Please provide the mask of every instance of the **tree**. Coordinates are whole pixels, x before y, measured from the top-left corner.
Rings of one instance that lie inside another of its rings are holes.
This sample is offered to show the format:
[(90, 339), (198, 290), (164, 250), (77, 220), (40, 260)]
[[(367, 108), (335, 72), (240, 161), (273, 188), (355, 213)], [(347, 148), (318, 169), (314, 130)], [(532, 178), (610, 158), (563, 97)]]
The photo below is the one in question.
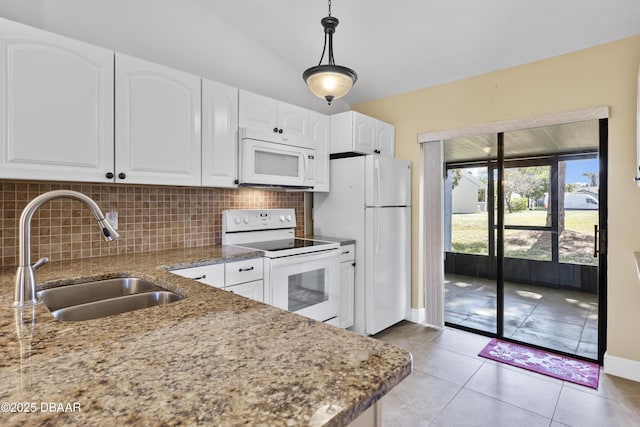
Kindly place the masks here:
[(597, 173), (593, 172), (585, 172), (581, 175), (589, 178), (590, 182), (590, 186), (595, 187), (593, 186), (597, 186)]
[(504, 194), (509, 213), (513, 212), (511, 201), (514, 194), (519, 194), (523, 197), (530, 198), (541, 198), (547, 190), (549, 182), (549, 168), (544, 166), (530, 166), (528, 167), (505, 168)]
[(462, 171), (459, 169), (454, 169), (450, 171), (452, 185), (452, 189), (453, 189), (459, 184), (462, 177)]

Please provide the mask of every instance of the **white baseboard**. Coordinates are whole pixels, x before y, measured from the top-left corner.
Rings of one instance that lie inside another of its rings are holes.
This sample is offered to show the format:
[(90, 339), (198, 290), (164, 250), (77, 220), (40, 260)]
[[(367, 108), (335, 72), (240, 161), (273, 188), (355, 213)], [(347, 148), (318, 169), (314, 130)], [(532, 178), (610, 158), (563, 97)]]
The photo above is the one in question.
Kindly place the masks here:
[(420, 309), (411, 308), (410, 315), (406, 319), (406, 320), (419, 324), (437, 329), (441, 329), (444, 327), (430, 324), (426, 322), (426, 308), (418, 308)]
[(426, 316), (426, 309), (424, 308), (411, 308), (410, 317), (406, 320), (408, 320), (415, 323), (421, 324), (425, 322)]
[(612, 356), (605, 352), (603, 363), (603, 368), (605, 373), (628, 379), (635, 381), (640, 382), (640, 362), (634, 360), (621, 358), (616, 356)]

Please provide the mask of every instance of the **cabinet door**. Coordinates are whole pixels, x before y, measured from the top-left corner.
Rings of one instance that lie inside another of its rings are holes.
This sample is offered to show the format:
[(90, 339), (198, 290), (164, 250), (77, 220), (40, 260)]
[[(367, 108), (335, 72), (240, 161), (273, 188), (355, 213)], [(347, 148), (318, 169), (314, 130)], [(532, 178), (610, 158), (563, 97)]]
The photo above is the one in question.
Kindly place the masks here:
[(377, 120), (354, 111), (353, 130), (353, 139), (354, 151), (369, 154), (374, 153), (376, 136), (376, 124)]
[(225, 279), (225, 269), (224, 264), (220, 263), (221, 264), (216, 264), (185, 268), (176, 270), (170, 270), (171, 273), (194, 280), (207, 285), (220, 288), (224, 287)]
[(272, 132), (278, 129), (277, 114), (277, 101), (267, 97), (249, 92), (241, 90), (239, 92), (239, 127), (257, 129), (267, 130)]
[(121, 54), (116, 54), (116, 145), (116, 182), (144, 184), (187, 185), (201, 185), (201, 135), (200, 131), (201, 105), (201, 79), (196, 76), (146, 61)]
[(113, 172), (113, 52), (0, 18), (0, 130), (0, 178), (106, 182), (114, 180), (106, 178), (106, 172)]
[(380, 154), (385, 156), (394, 157), (395, 135), (395, 126), (381, 121), (376, 121), (376, 150), (378, 150)]
[(225, 290), (257, 301), (264, 302), (263, 280), (259, 280), (255, 281), (232, 286), (225, 287)]
[(219, 83), (203, 79), (202, 84), (202, 185), (214, 187), (236, 187), (238, 175), (238, 89)]
[(355, 265), (353, 260), (340, 263), (341, 272), (340, 287), (340, 299), (339, 326), (342, 328), (347, 328), (352, 326), (354, 322), (354, 312), (355, 270)]
[(309, 137), (309, 110), (304, 108), (282, 102), (278, 102), (278, 128), (282, 130), (282, 143), (310, 148), (314, 148), (312, 142)]
[(330, 163), (329, 159), (330, 129), (330, 117), (316, 112), (309, 112), (310, 120), (310, 138), (316, 151), (316, 180), (313, 192), (328, 192), (330, 189)]

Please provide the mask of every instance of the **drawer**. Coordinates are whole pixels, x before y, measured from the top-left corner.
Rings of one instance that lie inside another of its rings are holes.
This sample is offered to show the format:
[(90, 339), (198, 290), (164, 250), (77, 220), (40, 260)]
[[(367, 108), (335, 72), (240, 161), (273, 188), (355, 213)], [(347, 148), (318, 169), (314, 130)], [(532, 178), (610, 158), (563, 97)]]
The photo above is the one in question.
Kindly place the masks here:
[(224, 264), (225, 272), (225, 286), (228, 286), (241, 283), (263, 279), (263, 258), (255, 258), (251, 259), (231, 262)]
[(356, 245), (353, 244), (349, 245), (345, 245), (340, 247), (340, 262), (344, 262), (354, 260), (355, 258), (355, 246)]
[(169, 271), (172, 273), (212, 286), (219, 287), (224, 287), (225, 279), (225, 265), (220, 263), (221, 264), (215, 264), (188, 268)]
[(256, 300), (260, 302), (264, 302), (264, 291), (263, 280), (254, 281), (225, 287), (225, 290), (248, 298)]

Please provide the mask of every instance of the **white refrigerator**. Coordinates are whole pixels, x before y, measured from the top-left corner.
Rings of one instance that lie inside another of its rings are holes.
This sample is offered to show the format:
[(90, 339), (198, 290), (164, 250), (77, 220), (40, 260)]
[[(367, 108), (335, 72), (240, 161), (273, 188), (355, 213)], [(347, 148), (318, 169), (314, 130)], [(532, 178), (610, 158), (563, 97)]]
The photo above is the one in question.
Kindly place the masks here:
[(410, 316), (411, 232), (411, 162), (377, 155), (350, 157), (331, 160), (330, 193), (314, 193), (314, 235), (354, 239), (356, 243), (355, 290), (354, 331), (361, 334), (372, 335)]

